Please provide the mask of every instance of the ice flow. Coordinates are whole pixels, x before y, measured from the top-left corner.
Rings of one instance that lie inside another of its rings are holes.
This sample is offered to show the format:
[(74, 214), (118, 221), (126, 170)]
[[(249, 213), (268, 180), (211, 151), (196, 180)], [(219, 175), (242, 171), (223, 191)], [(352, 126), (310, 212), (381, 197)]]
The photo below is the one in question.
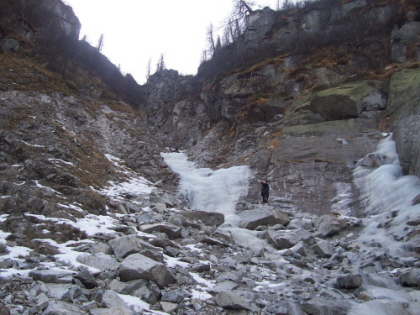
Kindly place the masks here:
[(187, 155), (183, 153), (162, 153), (161, 155), (172, 170), (180, 175), (179, 193), (186, 201), (190, 208), (210, 212), (218, 212), (225, 215), (225, 223), (229, 223), (235, 226), (239, 225), (238, 218), (235, 212), (236, 205), (240, 197), (246, 195), (248, 191), (248, 183), (250, 175), (250, 170), (248, 166), (236, 166), (224, 169), (214, 170), (207, 168), (196, 168), (193, 162), (189, 161)]

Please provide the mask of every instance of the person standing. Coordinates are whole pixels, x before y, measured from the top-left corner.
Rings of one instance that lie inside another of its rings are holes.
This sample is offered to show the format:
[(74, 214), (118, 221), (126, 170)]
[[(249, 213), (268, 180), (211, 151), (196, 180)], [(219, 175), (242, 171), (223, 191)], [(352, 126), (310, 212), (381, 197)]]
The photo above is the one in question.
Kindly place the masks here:
[(268, 203), (269, 193), (269, 186), (266, 180), (262, 180), (264, 181), (261, 181), (262, 186), (261, 190), (261, 194), (263, 203), (263, 206), (266, 202), (270, 207), (269, 201)]

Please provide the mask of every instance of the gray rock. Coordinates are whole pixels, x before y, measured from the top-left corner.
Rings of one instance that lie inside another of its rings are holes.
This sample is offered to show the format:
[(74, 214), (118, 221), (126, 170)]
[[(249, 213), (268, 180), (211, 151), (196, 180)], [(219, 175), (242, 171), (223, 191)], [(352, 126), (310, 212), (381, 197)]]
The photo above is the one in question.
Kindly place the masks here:
[(238, 310), (246, 310), (250, 311), (252, 309), (250, 304), (247, 300), (240, 296), (231, 292), (228, 292), (224, 291), (219, 293), (214, 297), (214, 299), (217, 305), (225, 309)]
[(145, 249), (139, 252), (139, 253), (156, 261), (162, 263), (164, 263), (164, 260), (163, 253), (157, 250), (149, 249)]
[(160, 304), (162, 308), (163, 311), (167, 313), (172, 313), (176, 311), (178, 309), (179, 305), (175, 303), (165, 301), (161, 301)]
[(319, 235), (325, 237), (332, 236), (337, 234), (342, 231), (343, 227), (343, 223), (339, 219), (334, 216), (330, 215), (325, 215), (320, 217), (314, 221), (314, 225), (317, 230)]
[(420, 203), (420, 194), (419, 194), (412, 200), (412, 204), (413, 206)]
[(114, 253), (117, 258), (125, 258), (130, 255), (136, 253), (140, 252), (143, 248), (142, 244), (136, 235), (128, 235), (110, 240), (109, 243)]
[(86, 265), (91, 267), (99, 269), (100, 271), (111, 270), (115, 270), (117, 269), (119, 265), (118, 261), (114, 258), (101, 252), (94, 254), (83, 254), (79, 255), (76, 259), (78, 262)]
[(140, 230), (146, 233), (150, 233), (151, 234), (156, 232), (161, 233), (163, 233), (167, 235), (169, 239), (173, 240), (174, 239), (180, 238), (181, 234), (181, 227), (167, 223), (163, 222), (163, 223), (152, 224), (142, 225), (140, 226)]
[(307, 230), (303, 229), (297, 229), (299, 230), (276, 231), (267, 231), (266, 238), (268, 242), (278, 249), (285, 249), (290, 248), (297, 244), (300, 241), (304, 241), (302, 242), (308, 243), (312, 242), (313, 238), (311, 234)]
[(205, 224), (211, 226), (218, 226), (224, 223), (224, 215), (220, 213), (213, 212), (197, 211), (185, 211), (181, 213), (184, 217), (190, 220), (199, 220)]
[[(308, 301), (305, 301), (300, 304), (303, 311), (309, 314), (317, 314), (322, 315), (327, 314), (342, 315), (347, 315), (349, 311), (356, 303), (351, 301), (343, 300), (328, 300), (321, 298), (315, 298)], [(359, 313), (359, 315), (364, 314), (364, 313)]]
[(112, 291), (122, 294), (126, 293), (127, 288), (128, 284), (126, 282), (122, 282), (115, 279), (114, 279), (108, 284), (107, 288)]
[(91, 309), (89, 312), (90, 315), (132, 315), (133, 313), (130, 309), (126, 308), (116, 307), (112, 307), (114, 308), (103, 308)]
[(363, 279), (361, 275), (346, 275), (338, 278), (336, 284), (337, 288), (342, 289), (355, 289), (361, 286), (363, 282)]
[(404, 286), (409, 286), (407, 287), (415, 286), (420, 287), (420, 269), (413, 269), (403, 273), (399, 278), (399, 282)]
[(174, 289), (176, 290), (165, 291), (162, 293), (162, 297), (161, 300), (163, 301), (177, 303), (179, 304), (180, 303), (186, 298), (188, 294), (185, 290), (181, 289)]
[(233, 290), (238, 287), (238, 283), (236, 282), (227, 280), (216, 284), (214, 287), (209, 289), (209, 292), (218, 293), (225, 292), (223, 291), (229, 292)]
[(151, 280), (157, 283), (160, 288), (165, 287), (174, 282), (174, 280), (167, 270), (164, 265), (149, 258), (143, 255), (139, 254), (133, 254), (124, 259), (121, 264), (119, 270), (119, 275), (122, 281), (129, 281), (139, 279)]
[(273, 214), (268, 210), (262, 209), (260, 210), (249, 210), (243, 211), (238, 214), (241, 219), (241, 221), (239, 225), (240, 227), (252, 230), (256, 229), (258, 226), (263, 225), (273, 225), (275, 220), (275, 218)]
[(409, 305), (412, 301), (412, 296), (404, 290), (399, 289), (395, 290), (381, 287), (369, 286), (364, 285), (361, 294), (366, 297), (369, 297), (369, 299), (374, 300), (382, 299), (385, 300), (394, 301), (402, 305)]
[(88, 270), (84, 269), (80, 271), (75, 275), (74, 274), (74, 278), (80, 280), (83, 285), (88, 289), (92, 289), (98, 286), (98, 284), (94, 277), (93, 276)]
[(280, 315), (305, 315), (301, 308), (298, 304), (291, 301), (281, 301), (277, 303), (270, 305), (265, 308), (265, 310), (271, 314)]
[(50, 301), (49, 300), (49, 299), (45, 293), (41, 293), (35, 297), (35, 299), (36, 307), (39, 312), (44, 310), (47, 306), (48, 307)]
[(45, 315), (70, 315), (85, 314), (85, 312), (79, 309), (76, 305), (69, 303), (58, 301), (51, 301), (48, 306), (42, 314)]
[(6, 253), (7, 251), (7, 247), (4, 243), (0, 243), (0, 253)]
[(72, 283), (73, 279), (73, 274), (75, 274), (75, 272), (68, 271), (62, 270), (34, 270), (29, 273), (29, 274), (33, 279), (37, 281), (41, 281), (47, 283), (54, 283), (59, 284)]
[(372, 300), (361, 304), (355, 305), (348, 311), (347, 315), (373, 314), (390, 315), (414, 315), (405, 309), (398, 303), (394, 301), (384, 300)]
[(109, 290), (107, 290), (103, 295), (102, 299), (102, 303), (104, 307), (109, 308), (115, 308), (128, 309), (128, 307), (127, 305), (116, 292)]
[(271, 211), (274, 216), (276, 224), (280, 224), (284, 226), (286, 226), (290, 223), (290, 219), (289, 215), (285, 212), (280, 210), (271, 210)]
[(330, 241), (326, 241), (325, 240), (323, 241), (317, 242), (313, 247), (313, 248), (318, 256), (322, 258), (328, 258), (332, 256), (334, 252), (334, 248)]

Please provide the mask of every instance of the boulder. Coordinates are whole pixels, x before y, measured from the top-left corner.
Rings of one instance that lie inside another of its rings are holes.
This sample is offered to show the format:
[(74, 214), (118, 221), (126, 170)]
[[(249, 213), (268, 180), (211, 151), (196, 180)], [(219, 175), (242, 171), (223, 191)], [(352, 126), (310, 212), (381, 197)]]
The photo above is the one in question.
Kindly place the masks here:
[(213, 298), (218, 306), (224, 308), (224, 309), (235, 310), (246, 310), (250, 311), (251, 310), (251, 306), (249, 302), (244, 298), (236, 294), (231, 292), (224, 291), (219, 293)]
[(74, 274), (74, 278), (78, 280), (88, 289), (92, 289), (98, 286), (98, 284), (94, 277), (93, 276), (88, 270), (84, 269), (80, 271), (75, 275)]
[(276, 248), (281, 250), (282, 249), (287, 249), (292, 247), (300, 241), (304, 241), (302, 242), (308, 243), (312, 242), (313, 238), (310, 232), (304, 229), (296, 229), (298, 230), (275, 231), (268, 231), (266, 234), (266, 238), (268, 242)]
[(262, 225), (271, 225), (275, 224), (275, 218), (273, 214), (268, 210), (263, 209), (259, 210), (249, 210), (243, 211), (238, 214), (241, 219), (239, 226), (246, 229), (253, 230)]
[(117, 269), (119, 264), (117, 260), (115, 258), (100, 252), (96, 254), (83, 254), (79, 255), (76, 259), (78, 262), (86, 265), (101, 270), (99, 271), (111, 270), (115, 270)]
[(280, 210), (273, 210), (271, 211), (275, 219), (276, 224), (282, 224), (280, 225), (286, 226), (290, 223), (290, 219), (289, 215), (285, 212)]
[(360, 275), (346, 275), (338, 278), (337, 277), (336, 284), (337, 288), (342, 289), (356, 289), (360, 287), (362, 285), (363, 281), (362, 276)]
[(70, 284), (73, 280), (73, 276), (74, 272), (67, 271), (63, 270), (34, 270), (29, 273), (29, 275), (36, 281), (41, 281), (47, 283), (66, 284)]
[(266, 307), (266, 311), (270, 313), (270, 314), (281, 315), (305, 315), (301, 308), (298, 304), (291, 301), (284, 300), (279, 302), (275, 304), (270, 305)]
[[(352, 307), (356, 303), (345, 300), (330, 300), (322, 298), (315, 298), (308, 301), (301, 302), (301, 306), (302, 310), (308, 314), (325, 314), (344, 315), (348, 314), (348, 312)], [(359, 314), (370, 314), (368, 313), (363, 313), (363, 312)]]
[(125, 309), (129, 310), (127, 305), (117, 293), (113, 291), (109, 290), (107, 290), (103, 295), (102, 299), (102, 303), (104, 307), (111, 308), (118, 308)]
[(151, 224), (141, 225), (140, 228), (141, 231), (147, 233), (155, 233), (153, 232), (163, 233), (167, 235), (169, 239), (173, 240), (174, 239), (180, 238), (182, 228), (175, 225), (164, 222), (163, 223)]
[(133, 313), (130, 309), (126, 308), (116, 307), (112, 307), (114, 308), (102, 308), (92, 309), (88, 312), (90, 312), (90, 315), (132, 315)]
[(321, 115), (327, 120), (334, 120), (347, 119), (356, 117), (363, 112), (361, 111), (385, 109), (386, 105), (387, 87), (385, 83), (381, 81), (366, 80), (368, 81), (359, 81), (348, 83), (316, 93), (308, 106), (309, 109)]
[(220, 213), (213, 212), (199, 211), (185, 211), (181, 213), (184, 217), (190, 220), (199, 220), (205, 224), (211, 226), (218, 226), (224, 223), (224, 215)]
[(323, 240), (325, 241), (318, 242), (312, 247), (317, 255), (318, 256), (322, 258), (328, 258), (332, 256), (334, 252), (334, 248), (331, 242), (327, 241)]
[(420, 287), (420, 269), (413, 269), (403, 273), (399, 278), (399, 282), (404, 286), (410, 286), (408, 287), (415, 286)]
[(181, 289), (176, 289), (174, 290), (166, 291), (162, 293), (162, 295), (161, 300), (163, 301), (177, 303), (181, 303), (188, 294), (185, 290)]
[(117, 258), (125, 258), (130, 255), (136, 253), (140, 252), (143, 248), (142, 244), (136, 235), (127, 235), (121, 237), (110, 240), (108, 243), (111, 247), (114, 253)]
[(143, 255), (139, 254), (133, 254), (124, 259), (121, 263), (119, 270), (119, 275), (122, 281), (129, 281), (139, 279), (151, 280), (157, 283), (160, 288), (165, 287), (175, 282), (171, 275), (167, 270), (164, 264), (157, 262)]
[(370, 314), (393, 315), (412, 315), (412, 313), (406, 310), (403, 306), (398, 303), (394, 301), (386, 300), (378, 299), (380, 300), (375, 300), (369, 301), (365, 303), (355, 305), (345, 314), (350, 315)]
[(343, 227), (343, 225), (342, 221), (334, 216), (330, 215), (324, 215), (314, 220), (314, 225), (317, 230), (319, 236), (324, 237), (332, 236), (337, 234), (342, 231)]
[(74, 304), (65, 302), (57, 301), (51, 301), (48, 306), (42, 314), (45, 315), (69, 315), (86, 314), (85, 312), (81, 310)]

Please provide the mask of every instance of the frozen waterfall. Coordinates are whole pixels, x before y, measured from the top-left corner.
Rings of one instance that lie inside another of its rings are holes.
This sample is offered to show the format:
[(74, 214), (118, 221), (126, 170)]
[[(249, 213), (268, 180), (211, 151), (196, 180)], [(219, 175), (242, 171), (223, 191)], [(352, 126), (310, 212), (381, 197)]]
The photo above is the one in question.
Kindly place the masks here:
[(235, 213), (237, 203), (241, 196), (245, 196), (248, 192), (248, 184), (251, 173), (249, 166), (234, 166), (229, 168), (214, 170), (207, 168), (196, 168), (193, 162), (188, 161), (187, 155), (183, 153), (161, 153), (162, 157), (172, 170), (180, 175), (179, 193), (186, 201), (190, 208), (197, 210), (222, 213), (225, 217), (225, 222), (221, 228), (230, 231), (235, 241), (245, 246), (271, 248), (266, 241), (257, 237), (258, 232), (240, 228), (238, 227), (240, 219)]
[(359, 238), (360, 241), (370, 245), (378, 245), (385, 249), (390, 256), (397, 257), (407, 256), (407, 250), (411, 250), (406, 240), (406, 236), (413, 227), (407, 226), (407, 221), (418, 216), (420, 212), (420, 204), (414, 205), (412, 203), (413, 199), (420, 193), (420, 179), (416, 176), (403, 176), (394, 142), (391, 135), (380, 141), (376, 152), (370, 154), (358, 161), (357, 166), (353, 173), (354, 178), (354, 182), (359, 191), (360, 198), (364, 211), (367, 216), (364, 220), (365, 228)]
[(185, 198), (190, 208), (211, 212), (218, 212), (225, 215), (225, 222), (237, 226), (239, 222), (235, 212), (236, 205), (240, 197), (246, 195), (248, 191), (248, 182), (250, 174), (250, 170), (248, 166), (236, 166), (226, 169), (213, 170), (208, 168), (196, 168), (193, 162), (188, 161), (187, 155), (182, 153), (161, 153), (164, 159), (171, 169), (180, 175), (179, 193)]

